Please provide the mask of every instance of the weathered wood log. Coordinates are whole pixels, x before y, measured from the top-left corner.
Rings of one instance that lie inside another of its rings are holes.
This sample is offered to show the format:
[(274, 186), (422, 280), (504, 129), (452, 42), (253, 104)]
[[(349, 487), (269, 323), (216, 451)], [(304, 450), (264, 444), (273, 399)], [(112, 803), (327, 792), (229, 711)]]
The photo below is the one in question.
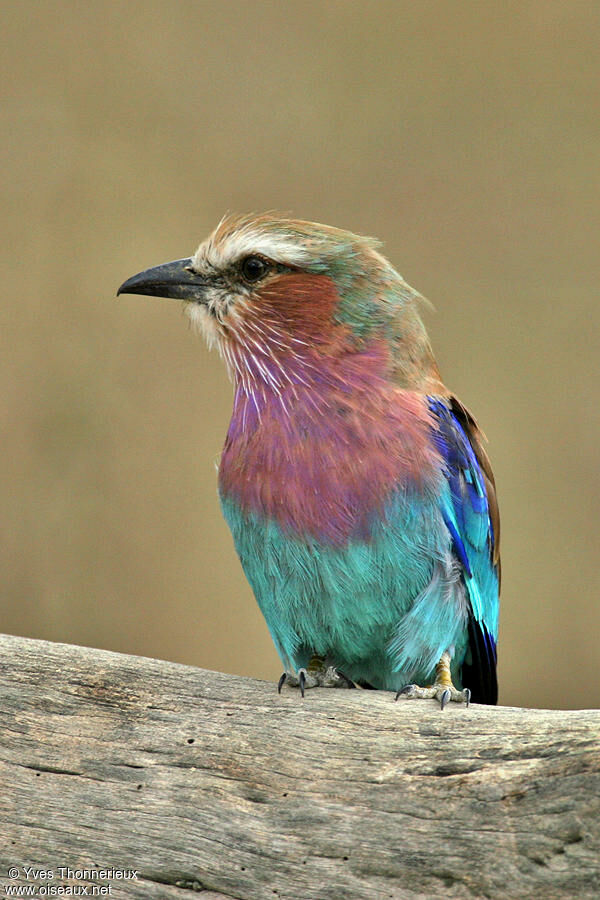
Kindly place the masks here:
[(59, 896), (57, 888), (116, 898), (182, 898), (184, 889), (208, 898), (319, 900), (445, 897), (456, 898), (598, 898), (600, 894), (600, 712), (532, 710), (451, 705), (442, 713), (434, 701), (393, 701), (393, 695), (374, 691), (316, 689), (303, 699), (289, 687), (279, 697), (274, 685), (160, 661), (13, 637), (0, 640), (0, 880), (3, 896), (9, 888), (33, 886), (30, 897)]

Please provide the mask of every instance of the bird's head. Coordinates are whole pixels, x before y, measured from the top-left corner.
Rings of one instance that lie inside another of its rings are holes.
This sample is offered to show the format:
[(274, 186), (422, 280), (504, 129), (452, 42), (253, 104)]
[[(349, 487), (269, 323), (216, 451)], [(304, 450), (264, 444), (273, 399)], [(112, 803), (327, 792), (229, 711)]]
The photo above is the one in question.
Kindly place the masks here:
[(420, 295), (409, 286), (379, 251), (377, 241), (325, 225), (265, 214), (225, 217), (191, 257), (160, 265), (135, 275), (122, 284), (117, 293), (137, 293), (184, 300), (189, 317), (212, 345), (217, 345), (235, 378), (246, 384), (256, 379), (268, 382), (274, 378), (272, 370), (281, 373), (300, 360), (328, 359), (362, 351), (374, 342), (385, 342), (396, 381), (409, 384), (430, 377), (435, 366), (417, 307)]

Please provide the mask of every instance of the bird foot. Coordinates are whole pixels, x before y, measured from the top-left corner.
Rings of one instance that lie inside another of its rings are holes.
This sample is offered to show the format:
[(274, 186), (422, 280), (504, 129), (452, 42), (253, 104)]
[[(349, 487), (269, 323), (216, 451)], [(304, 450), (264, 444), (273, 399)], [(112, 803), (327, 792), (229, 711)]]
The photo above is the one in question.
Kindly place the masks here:
[(299, 687), (302, 697), (308, 688), (320, 687), (335, 688), (354, 688), (355, 684), (334, 666), (327, 666), (324, 661), (317, 657), (313, 657), (306, 668), (297, 669), (297, 673), (285, 672), (281, 675), (278, 684), (278, 694), (285, 683), (292, 687)]
[(468, 708), (470, 703), (471, 691), (467, 688), (461, 691), (457, 690), (451, 682), (449, 684), (436, 682), (435, 684), (425, 687), (421, 687), (415, 684), (408, 684), (398, 691), (395, 698), (397, 700), (402, 695), (409, 699), (430, 699), (434, 698), (439, 701), (442, 711), (449, 701), (460, 702), (464, 702)]
[(408, 684), (396, 693), (395, 701), (403, 694), (408, 699), (430, 699), (434, 698), (439, 701), (442, 711), (449, 701), (463, 702), (469, 707), (472, 692), (467, 688), (461, 691), (456, 689), (452, 681), (450, 667), (451, 658), (450, 651), (444, 651), (436, 667), (436, 676), (434, 684), (426, 687), (421, 687), (415, 684)]

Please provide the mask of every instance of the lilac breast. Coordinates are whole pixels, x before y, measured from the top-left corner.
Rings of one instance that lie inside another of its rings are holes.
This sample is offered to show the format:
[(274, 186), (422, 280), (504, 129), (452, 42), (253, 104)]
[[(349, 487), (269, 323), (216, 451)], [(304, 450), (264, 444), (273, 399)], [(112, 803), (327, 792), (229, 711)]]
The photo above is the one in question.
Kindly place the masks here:
[(277, 522), (286, 533), (312, 537), (338, 546), (352, 539), (368, 540), (374, 518), (381, 516), (390, 493), (402, 487), (422, 492), (432, 487), (440, 477), (441, 459), (431, 439), (430, 413), (423, 395), (394, 388), (381, 373), (381, 354), (370, 352), (327, 360), (319, 359), (317, 366), (305, 367), (302, 373), (289, 369), (289, 379), (276, 389), (264, 382), (249, 392), (238, 385), (233, 413), (220, 464), (219, 481), (221, 494), (233, 500), (244, 509)]

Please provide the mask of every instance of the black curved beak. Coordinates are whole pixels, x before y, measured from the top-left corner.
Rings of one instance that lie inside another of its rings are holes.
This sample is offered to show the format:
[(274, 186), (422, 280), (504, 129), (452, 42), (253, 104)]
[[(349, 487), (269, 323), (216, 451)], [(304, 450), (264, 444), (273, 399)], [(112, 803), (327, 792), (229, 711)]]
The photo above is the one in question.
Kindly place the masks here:
[(117, 296), (124, 293), (139, 294), (200, 302), (204, 302), (204, 293), (208, 283), (206, 278), (194, 272), (191, 258), (185, 258), (163, 264), (143, 271), (126, 280), (118, 289)]

